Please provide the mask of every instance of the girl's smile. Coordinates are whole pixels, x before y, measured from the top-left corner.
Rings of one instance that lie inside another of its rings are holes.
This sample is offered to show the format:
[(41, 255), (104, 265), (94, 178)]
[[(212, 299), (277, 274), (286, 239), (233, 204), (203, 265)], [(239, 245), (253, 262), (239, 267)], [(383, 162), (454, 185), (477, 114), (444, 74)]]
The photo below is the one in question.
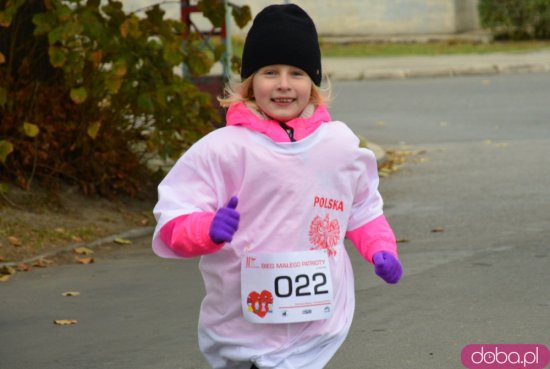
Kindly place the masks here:
[(273, 98), (272, 101), (277, 104), (282, 105), (290, 104), (291, 103), (295, 101), (295, 99), (291, 98), (286, 98), (282, 97), (280, 98)]
[(270, 117), (281, 122), (285, 122), (298, 117), (310, 102), (312, 88), (313, 84), (309, 76), (302, 69), (287, 65), (272, 65), (261, 68), (254, 76), (253, 81), (253, 93), (256, 103), (261, 111)]

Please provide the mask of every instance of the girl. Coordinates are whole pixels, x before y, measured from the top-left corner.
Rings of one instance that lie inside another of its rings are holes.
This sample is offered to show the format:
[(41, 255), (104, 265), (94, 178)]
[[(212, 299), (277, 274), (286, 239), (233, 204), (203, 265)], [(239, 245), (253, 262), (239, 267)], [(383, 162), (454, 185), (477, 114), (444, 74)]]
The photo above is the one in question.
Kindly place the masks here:
[(180, 159), (158, 187), (159, 199), (154, 211), (158, 223), (153, 238), (153, 250), (159, 256), (169, 258), (201, 257), (200, 266), (206, 290), (199, 318), (199, 346), (212, 368), (247, 369), (251, 368), (316, 369), (324, 367), (343, 342), (351, 325), (354, 309), (354, 284), (351, 264), (343, 242), (348, 237), (366, 260), (374, 264), (376, 274), (389, 283), (397, 283), (402, 275), (402, 266), (398, 259), (394, 235), (383, 214), (383, 202), (378, 190), (377, 164), (373, 153), (358, 146), (359, 140), (344, 123), (332, 120), (318, 87), (321, 82), (321, 60), (316, 28), (310, 17), (295, 4), (268, 6), (257, 15), (246, 39), (243, 54), (240, 86), (220, 103), (228, 107), (227, 126), (210, 133), (191, 147)]

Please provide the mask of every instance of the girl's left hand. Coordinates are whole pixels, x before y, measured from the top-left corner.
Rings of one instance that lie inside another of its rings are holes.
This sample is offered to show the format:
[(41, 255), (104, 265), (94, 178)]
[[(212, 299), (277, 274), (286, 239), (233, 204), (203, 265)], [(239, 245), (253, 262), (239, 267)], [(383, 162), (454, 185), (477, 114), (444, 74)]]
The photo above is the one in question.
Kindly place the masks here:
[(401, 263), (398, 258), (391, 253), (385, 251), (381, 251), (374, 254), (373, 258), (373, 262), (375, 266), (375, 273), (386, 282), (390, 284), (396, 284), (400, 279), (403, 273), (403, 268)]

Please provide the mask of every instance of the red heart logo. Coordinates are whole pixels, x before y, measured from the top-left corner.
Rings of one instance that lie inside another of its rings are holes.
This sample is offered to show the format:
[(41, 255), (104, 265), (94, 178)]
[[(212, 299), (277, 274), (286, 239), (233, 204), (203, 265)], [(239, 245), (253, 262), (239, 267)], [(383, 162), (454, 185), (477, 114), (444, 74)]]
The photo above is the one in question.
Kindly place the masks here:
[(260, 293), (254, 291), (250, 292), (247, 299), (248, 310), (260, 317), (263, 318), (267, 313), (272, 312), (273, 296), (268, 290), (264, 290)]

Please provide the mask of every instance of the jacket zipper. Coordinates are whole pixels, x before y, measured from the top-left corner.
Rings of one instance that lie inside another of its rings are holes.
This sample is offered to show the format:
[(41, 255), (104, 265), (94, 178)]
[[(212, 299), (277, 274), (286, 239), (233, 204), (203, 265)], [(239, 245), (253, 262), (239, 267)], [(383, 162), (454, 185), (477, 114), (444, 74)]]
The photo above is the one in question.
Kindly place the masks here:
[(294, 137), (294, 129), (291, 127), (290, 127), (283, 122), (278, 122), (281, 127), (282, 128), (283, 128), (289, 137), (290, 141), (292, 142), (296, 142), (295, 138)]

